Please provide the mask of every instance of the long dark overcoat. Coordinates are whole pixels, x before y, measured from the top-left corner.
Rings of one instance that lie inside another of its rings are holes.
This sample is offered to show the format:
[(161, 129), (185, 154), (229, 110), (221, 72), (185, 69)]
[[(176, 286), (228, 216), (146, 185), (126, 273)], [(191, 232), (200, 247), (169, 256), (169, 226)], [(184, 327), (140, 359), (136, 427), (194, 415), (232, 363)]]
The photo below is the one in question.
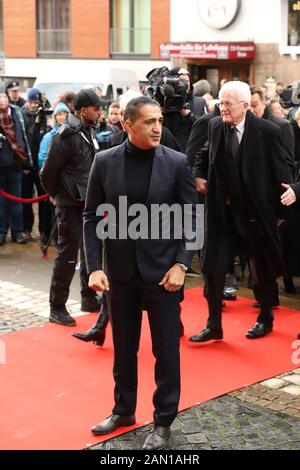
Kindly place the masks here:
[[(258, 118), (249, 110), (246, 116), (245, 127), (240, 155), (243, 181), (245, 190), (253, 208), (261, 236), (260, 242), (264, 248), (268, 264), (274, 276), (278, 278), (282, 273), (282, 261), (276, 220), (282, 218), (282, 209), (280, 203), (280, 196), (282, 192), (281, 183), (291, 181), (291, 177), (284, 154), (281, 141), (281, 133), (279, 127), (269, 121)], [(222, 161), (225, 157), (226, 137), (228, 126), (223, 123), (221, 117), (217, 117), (211, 120), (209, 127), (209, 163), (205, 221), (205, 247), (203, 269), (204, 273), (213, 273), (216, 268), (216, 252), (218, 248), (219, 240), (223, 227), (221, 214), (226, 212), (226, 195), (224, 191), (224, 178), (220, 170)]]

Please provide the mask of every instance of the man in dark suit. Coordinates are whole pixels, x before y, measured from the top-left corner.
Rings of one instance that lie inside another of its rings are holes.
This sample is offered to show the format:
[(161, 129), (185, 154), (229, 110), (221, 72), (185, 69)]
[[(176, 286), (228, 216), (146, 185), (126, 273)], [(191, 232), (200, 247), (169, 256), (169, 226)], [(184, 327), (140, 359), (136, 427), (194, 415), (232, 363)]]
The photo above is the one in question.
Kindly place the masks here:
[[(135, 423), (135, 414), (137, 395), (137, 354), (139, 345), (143, 307), (147, 310), (151, 332), (153, 352), (156, 360), (155, 371), (156, 390), (154, 394), (154, 429), (145, 441), (143, 449), (160, 449), (166, 447), (170, 434), (170, 426), (177, 414), (180, 391), (179, 346), (179, 314), (180, 290), (184, 282), (185, 273), (192, 260), (194, 246), (187, 247), (186, 221), (182, 229), (182, 218), (179, 222), (180, 239), (175, 237), (176, 223), (172, 216), (169, 220), (170, 237), (159, 231), (159, 237), (153, 236), (151, 211), (154, 206), (164, 204), (169, 207), (176, 203), (186, 214), (187, 205), (193, 208), (190, 228), (195, 226), (195, 211), (197, 199), (190, 168), (185, 156), (159, 144), (163, 119), (158, 102), (146, 97), (140, 97), (130, 101), (126, 108), (123, 122), (129, 139), (119, 146), (97, 154), (91, 171), (84, 214), (84, 236), (90, 288), (107, 292), (110, 318), (113, 332), (114, 354), (115, 405), (110, 417), (92, 428), (92, 432), (97, 435), (107, 434), (122, 426), (129, 426)], [(132, 235), (126, 222), (126, 235), (123, 235), (125, 211), (120, 208), (120, 197), (125, 197), (130, 211), (138, 204), (146, 209), (146, 215), (140, 223), (140, 230), (151, 226), (151, 234)], [(103, 230), (98, 225), (99, 221), (107, 226), (108, 234), (105, 244), (105, 267), (103, 272), (99, 253), (102, 247)], [(105, 220), (98, 216), (100, 204), (105, 204), (108, 216)], [(108, 206), (116, 211), (119, 223), (111, 219)], [(114, 235), (114, 229), (120, 233)]]
[(277, 226), (277, 221), (282, 217), (278, 202), (282, 181), (290, 181), (290, 175), (282, 147), (281, 135), (279, 127), (265, 120), (257, 118), (249, 109), (251, 95), (249, 87), (246, 83), (236, 81), (225, 83), (220, 92), (221, 117), (211, 119), (209, 127), (209, 165), (207, 181), (205, 243), (203, 269), (206, 279), (209, 316), (206, 328), (192, 339), (197, 342), (205, 342), (212, 339), (223, 339), (221, 309), (224, 280), (230, 261), (239, 252), (246, 251), (250, 260), (255, 297), (260, 302), (261, 309), (256, 322), (245, 336), (250, 339), (261, 338), (273, 330), (273, 313), (272, 308), (274, 296), (276, 292), (276, 279), (282, 272), (282, 264)]
[(264, 99), (263, 93), (259, 87), (253, 86), (250, 88), (251, 94), (251, 105), (250, 103), (251, 110), (257, 117), (268, 120), (279, 126), (281, 132), (281, 136), (283, 147), (285, 151), (285, 156), (291, 172), (292, 174), (295, 170), (295, 140), (293, 130), (291, 125), (289, 121), (277, 117), (272, 114), (271, 110)]

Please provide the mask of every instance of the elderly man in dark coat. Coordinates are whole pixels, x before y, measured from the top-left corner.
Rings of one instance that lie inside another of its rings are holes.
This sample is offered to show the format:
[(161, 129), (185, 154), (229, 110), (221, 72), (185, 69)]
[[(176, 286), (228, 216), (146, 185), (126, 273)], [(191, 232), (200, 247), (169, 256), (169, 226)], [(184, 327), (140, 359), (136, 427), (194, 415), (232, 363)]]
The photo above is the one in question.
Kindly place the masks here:
[(272, 308), (276, 284), (276, 278), (282, 274), (282, 264), (277, 226), (278, 220), (282, 218), (279, 201), (282, 182), (289, 182), (291, 177), (282, 147), (280, 129), (271, 122), (257, 118), (249, 109), (251, 98), (250, 89), (246, 83), (236, 81), (225, 83), (220, 92), (221, 117), (213, 118), (209, 125), (209, 163), (206, 204), (205, 248), (203, 270), (206, 278), (209, 312), (207, 327), (192, 339), (197, 342), (205, 342), (212, 339), (222, 339), (221, 307), (225, 274), (232, 257), (245, 248), (249, 257), (253, 279), (255, 297), (262, 306), (255, 325), (246, 333), (246, 338), (258, 338), (264, 336), (272, 331), (274, 318)]

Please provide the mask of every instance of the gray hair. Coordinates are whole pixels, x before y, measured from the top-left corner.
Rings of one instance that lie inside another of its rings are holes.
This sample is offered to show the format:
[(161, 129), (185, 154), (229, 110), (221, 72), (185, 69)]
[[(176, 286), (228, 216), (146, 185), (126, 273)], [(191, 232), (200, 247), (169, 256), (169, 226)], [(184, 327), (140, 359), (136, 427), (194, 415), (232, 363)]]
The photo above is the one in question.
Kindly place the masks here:
[(236, 94), (237, 98), (239, 101), (243, 101), (249, 104), (250, 106), (251, 100), (251, 94), (249, 85), (247, 83), (239, 81), (229, 81), (224, 84), (221, 89), (219, 93), (219, 99), (222, 100), (222, 96), (225, 91), (234, 91)]
[(206, 80), (205, 79), (201, 79), (193, 84), (193, 92), (194, 96), (198, 96), (202, 97), (204, 95), (208, 93), (211, 93), (211, 87), (210, 83)]

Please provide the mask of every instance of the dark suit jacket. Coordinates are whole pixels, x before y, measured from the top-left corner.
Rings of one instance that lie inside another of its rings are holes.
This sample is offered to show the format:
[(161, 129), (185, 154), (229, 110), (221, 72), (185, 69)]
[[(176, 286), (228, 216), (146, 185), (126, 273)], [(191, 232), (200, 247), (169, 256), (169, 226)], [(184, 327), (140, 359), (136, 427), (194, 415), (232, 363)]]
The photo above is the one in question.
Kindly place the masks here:
[[(195, 122), (193, 126), (186, 149), (186, 155), (192, 169), (194, 166), (199, 153), (204, 146), (208, 138), (208, 127), (210, 120), (215, 117), (221, 115), (219, 110), (216, 106), (214, 111), (204, 115)], [(207, 158), (204, 165), (206, 169), (207, 174), (207, 166), (208, 162)]]
[[(261, 243), (265, 250), (269, 268), (275, 278), (282, 273), (282, 263), (276, 222), (277, 218), (281, 218), (280, 196), (282, 192), (281, 183), (286, 181), (290, 182), (291, 178), (287, 163), (284, 155), (279, 127), (266, 120), (257, 118), (248, 110), (246, 118), (244, 135), (241, 143), (242, 173), (244, 187), (253, 209), (261, 235)], [(213, 273), (215, 268), (215, 252), (219, 245), (219, 236), (222, 231), (222, 221), (220, 215), (225, 212), (226, 202), (226, 195), (223, 190), (224, 186), (218, 164), (223, 160), (226, 141), (226, 127), (219, 116), (210, 121), (209, 130), (209, 159), (208, 182), (206, 205), (205, 250), (203, 271), (207, 273)]]
[[(149, 283), (158, 283), (175, 262), (180, 262), (189, 266), (194, 252), (186, 249), (186, 239), (182, 239), (139, 239), (134, 241), (130, 239), (105, 239), (105, 269), (110, 279), (122, 281), (128, 281), (133, 275), (137, 268), (142, 278)], [(120, 146), (98, 153), (95, 158), (90, 175), (87, 192), (86, 205), (84, 212), (84, 240), (88, 273), (101, 269), (102, 261), (98, 256), (99, 250), (101, 253), (102, 242), (96, 235), (96, 227), (101, 218), (96, 215), (97, 208), (100, 204), (109, 203), (117, 210), (116, 226), (118, 225), (119, 215), (119, 196), (126, 196), (125, 183), (125, 156), (126, 142)], [(170, 206), (175, 203), (193, 205), (193, 217), (192, 224), (195, 228), (195, 212), (197, 200), (197, 194), (194, 187), (191, 171), (185, 156), (182, 154), (160, 145), (155, 150), (152, 171), (146, 205), (149, 209), (152, 204), (166, 204)], [(171, 227), (173, 227), (173, 220), (171, 216)], [(123, 217), (125, 211), (121, 211)]]

